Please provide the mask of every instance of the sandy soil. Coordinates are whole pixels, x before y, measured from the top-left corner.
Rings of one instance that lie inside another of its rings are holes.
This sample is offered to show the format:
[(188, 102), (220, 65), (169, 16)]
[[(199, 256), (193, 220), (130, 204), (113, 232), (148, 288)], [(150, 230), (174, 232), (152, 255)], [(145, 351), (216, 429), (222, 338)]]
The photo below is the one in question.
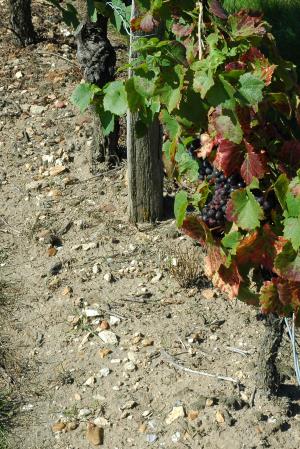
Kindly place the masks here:
[[(282, 387), (278, 398), (268, 400), (255, 393), (256, 355), (265, 329), (258, 311), (235, 301), (228, 302), (202, 275), (201, 252), (190, 240), (178, 233), (172, 218), (155, 225), (132, 226), (127, 220), (126, 162), (116, 169), (94, 178), (89, 171), (91, 134), (89, 113), (81, 116), (69, 102), (70, 94), (82, 77), (76, 62), (74, 41), (50, 9), (45, 20), (41, 4), (34, 2), (35, 26), (44, 33), (45, 41), (26, 49), (15, 49), (9, 33), (2, 30), (0, 41), (0, 149), (0, 246), (5, 258), (1, 263), (1, 278), (14, 287), (15, 297), (1, 331), (10, 341), (11, 352), (20, 358), (22, 368), (17, 381), (5, 380), (8, 387), (14, 389), (21, 402), (11, 437), (13, 449), (88, 449), (101, 440), (102, 447), (112, 449), (176, 448), (210, 449), (299, 448), (300, 434), (299, 391), (295, 383), (289, 344), (286, 335), (279, 356)], [(182, 253), (199, 262), (197, 285), (184, 289), (177, 283), (175, 262), (180, 265)], [(209, 377), (182, 368), (214, 375)], [(231, 378), (220, 380), (217, 375)]]

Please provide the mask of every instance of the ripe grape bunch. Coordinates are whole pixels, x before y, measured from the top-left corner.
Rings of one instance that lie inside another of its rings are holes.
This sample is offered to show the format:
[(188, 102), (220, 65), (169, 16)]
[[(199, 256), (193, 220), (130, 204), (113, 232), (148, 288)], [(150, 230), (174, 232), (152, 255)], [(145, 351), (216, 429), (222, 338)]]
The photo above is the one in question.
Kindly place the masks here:
[[(234, 174), (229, 177), (226, 177), (223, 172), (218, 170), (212, 166), (208, 159), (198, 159), (200, 165), (199, 168), (199, 181), (206, 181), (212, 186), (214, 186), (214, 190), (208, 201), (201, 211), (199, 215), (210, 229), (221, 229), (224, 227), (226, 219), (226, 210), (227, 204), (230, 199), (232, 192), (238, 189), (244, 188), (246, 185), (239, 173)], [(260, 189), (255, 189), (253, 192), (254, 196), (259, 204), (263, 209), (266, 216), (270, 214), (271, 210), (276, 206), (276, 201), (274, 193), (264, 194)], [(200, 146), (200, 142), (197, 138), (189, 147), (189, 152), (193, 158), (196, 158), (195, 152)]]

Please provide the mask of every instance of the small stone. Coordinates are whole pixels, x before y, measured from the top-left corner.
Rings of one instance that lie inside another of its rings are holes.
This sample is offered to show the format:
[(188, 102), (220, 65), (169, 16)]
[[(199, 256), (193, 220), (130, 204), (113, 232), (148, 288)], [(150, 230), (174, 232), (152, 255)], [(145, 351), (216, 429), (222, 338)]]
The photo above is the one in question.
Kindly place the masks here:
[(85, 314), (88, 318), (99, 317), (100, 315), (99, 311), (95, 309), (87, 308), (89, 309), (85, 309), (84, 312)]
[(86, 437), (89, 442), (90, 443), (95, 446), (99, 446), (103, 444), (104, 434), (103, 428), (99, 427), (92, 423), (88, 423), (87, 426), (87, 428)]
[(91, 242), (83, 244), (82, 245), (82, 249), (83, 251), (87, 251), (91, 249), (94, 249), (98, 247), (98, 243), (96, 242)]
[(104, 358), (111, 353), (113, 352), (109, 349), (105, 348), (102, 349), (101, 348), (98, 352), (98, 353), (100, 357), (101, 358), (103, 359)]
[(193, 421), (197, 419), (199, 415), (199, 411), (195, 410), (191, 410), (189, 411), (187, 416), (189, 421)]
[(38, 115), (42, 114), (45, 110), (45, 107), (44, 106), (36, 105), (31, 105), (30, 108), (30, 113), (34, 115)]
[(106, 330), (110, 329), (110, 323), (109, 325), (108, 321), (104, 320), (102, 321), (101, 321), (100, 325), (100, 329), (102, 330)]
[(103, 417), (99, 417), (95, 419), (94, 420), (94, 424), (99, 427), (105, 427), (110, 425), (109, 421), (105, 418)]
[(153, 346), (154, 342), (154, 340), (150, 338), (146, 338), (141, 341), (141, 345), (142, 347), (146, 347)]
[(121, 321), (122, 320), (118, 317), (114, 316), (110, 316), (109, 322), (110, 326), (118, 325)]
[(54, 276), (55, 275), (56, 275), (61, 271), (62, 267), (62, 262), (58, 262), (52, 266), (49, 271), (50, 271), (50, 274)]
[(225, 423), (225, 417), (223, 413), (221, 411), (217, 410), (215, 417), (217, 422), (222, 424)]
[(24, 76), (22, 72), (21, 71), (17, 71), (14, 76), (16, 79), (20, 79)]
[(68, 431), (72, 431), (77, 429), (79, 425), (78, 421), (71, 421), (66, 424), (66, 429), (67, 433)]
[(74, 395), (74, 399), (77, 401), (81, 401), (82, 399), (81, 395), (79, 393), (75, 393)]
[(55, 247), (52, 247), (48, 248), (47, 252), (49, 257), (54, 257), (57, 253), (57, 249)]
[(151, 283), (153, 284), (157, 283), (162, 279), (163, 275), (160, 271), (158, 274), (151, 279)]
[(114, 277), (113, 277), (112, 273), (109, 272), (105, 274), (103, 278), (104, 278), (104, 280), (110, 283), (112, 283), (114, 281)]
[(204, 404), (208, 407), (210, 407), (214, 405), (214, 399), (209, 398), (206, 400), (206, 404)]
[(151, 413), (151, 411), (150, 410), (146, 410), (142, 413), (142, 417), (144, 417), (144, 418), (150, 415)]
[(102, 271), (101, 270), (99, 263), (95, 263), (92, 268), (92, 269), (93, 274), (97, 274)]
[(134, 362), (132, 361), (130, 361), (124, 364), (124, 368), (126, 371), (130, 371), (131, 372), (136, 370), (136, 366)]
[(61, 100), (56, 100), (54, 104), (54, 107), (58, 109), (61, 109), (66, 107), (67, 106), (66, 102), (65, 102)]
[(156, 440), (157, 442), (158, 436), (155, 434), (147, 434), (146, 437), (146, 441), (149, 443), (154, 443)]
[(63, 166), (58, 166), (60, 165), (52, 167), (51, 167), (49, 171), (50, 176), (52, 176), (54, 177), (59, 175), (67, 171), (67, 167)]
[(126, 410), (131, 409), (137, 406), (138, 405), (136, 401), (132, 400), (127, 402), (121, 406), (120, 405), (120, 410)]
[(62, 422), (58, 422), (52, 425), (52, 431), (55, 432), (61, 432), (65, 429), (66, 425), (66, 424)]
[(203, 289), (201, 292), (201, 294), (205, 299), (210, 300), (214, 299), (217, 296), (215, 291), (212, 289)]
[(91, 386), (95, 384), (96, 383), (96, 379), (95, 376), (93, 376), (89, 377), (85, 382), (84, 385), (89, 386)]
[(175, 432), (171, 437), (171, 439), (173, 443), (177, 443), (180, 439), (181, 435), (179, 431)]
[(31, 181), (33, 182), (27, 183), (25, 187), (27, 191), (36, 190), (40, 189), (41, 188), (43, 184), (42, 181)]
[(146, 423), (142, 423), (139, 427), (138, 431), (140, 432), (138, 433), (145, 433), (147, 431), (147, 427), (148, 428)]
[(80, 409), (78, 413), (78, 417), (79, 419), (87, 416), (91, 414), (93, 412), (89, 409), (85, 408), (81, 409)]
[(104, 330), (100, 332), (98, 334), (100, 338), (105, 344), (109, 344), (116, 345), (118, 344), (118, 339), (117, 335), (113, 332), (109, 330)]
[(99, 373), (99, 377), (101, 378), (103, 377), (107, 377), (110, 373), (110, 369), (106, 367), (101, 369), (100, 369)]
[(168, 415), (165, 420), (166, 424), (168, 425), (172, 423), (174, 421), (181, 417), (183, 417), (185, 416), (185, 412), (183, 406), (174, 406), (172, 410)]
[(62, 292), (63, 297), (64, 296), (68, 296), (71, 295), (73, 291), (72, 287), (71, 287), (68, 286), (64, 288)]

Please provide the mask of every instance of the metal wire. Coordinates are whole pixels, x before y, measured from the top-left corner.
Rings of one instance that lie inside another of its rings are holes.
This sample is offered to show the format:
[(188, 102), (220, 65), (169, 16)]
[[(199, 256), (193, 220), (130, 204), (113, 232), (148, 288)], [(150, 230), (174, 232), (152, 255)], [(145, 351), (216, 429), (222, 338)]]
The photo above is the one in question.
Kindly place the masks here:
[[(300, 374), (299, 357), (297, 351), (296, 345), (295, 328), (295, 315), (294, 313), (292, 319), (284, 318), (285, 322), (291, 343), (293, 356), (295, 373), (298, 385), (300, 386)], [(289, 322), (289, 321), (291, 321), (291, 326)]]

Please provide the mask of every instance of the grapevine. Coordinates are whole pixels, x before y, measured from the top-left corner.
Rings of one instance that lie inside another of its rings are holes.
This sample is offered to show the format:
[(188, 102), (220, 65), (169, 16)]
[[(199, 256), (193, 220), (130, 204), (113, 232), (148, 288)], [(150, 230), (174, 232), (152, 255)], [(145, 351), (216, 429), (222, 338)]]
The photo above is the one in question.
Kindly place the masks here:
[(229, 16), (218, 1), (138, 0), (140, 14), (131, 20), (131, 30), (149, 33), (159, 26), (163, 31), (162, 39), (142, 37), (134, 41), (134, 50), (139, 56), (130, 63), (132, 78), (114, 81), (100, 89), (86, 83), (79, 85), (73, 95), (73, 102), (83, 110), (93, 103), (97, 107), (105, 133), (111, 133), (115, 116), (125, 115), (127, 109), (139, 113), (138, 132), (141, 136), (155, 117), (159, 117), (164, 129), (163, 153), (167, 174), (176, 179), (180, 189), (176, 196), (175, 211), (177, 223), (181, 230), (205, 247), (207, 273), (219, 288), (249, 304), (260, 306), (263, 312), (289, 316), (293, 313), (300, 319), (300, 99), (295, 66), (280, 56), (269, 25), (260, 14), (243, 10)]

